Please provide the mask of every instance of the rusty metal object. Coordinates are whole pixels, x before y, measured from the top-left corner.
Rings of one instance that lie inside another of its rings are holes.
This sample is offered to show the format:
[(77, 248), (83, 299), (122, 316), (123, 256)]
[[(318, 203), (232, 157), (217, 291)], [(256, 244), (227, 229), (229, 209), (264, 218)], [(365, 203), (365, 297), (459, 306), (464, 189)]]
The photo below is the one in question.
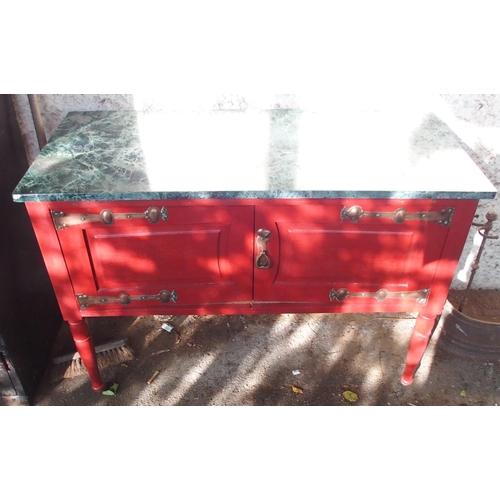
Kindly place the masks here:
[(337, 290), (332, 289), (329, 294), (330, 301), (336, 300), (340, 302), (344, 301), (348, 298), (375, 298), (380, 302), (389, 298), (390, 299), (413, 300), (421, 304), (426, 304), (430, 289), (425, 289), (416, 291), (400, 292), (390, 292), (385, 289), (381, 289), (376, 292), (349, 292), (345, 287)]
[(488, 211), (485, 217), (486, 221), (484, 224), (472, 223), (473, 226), (479, 227), (478, 231), (482, 238), (482, 240), (477, 254), (471, 269), (471, 274), (463, 297), (457, 311), (462, 312), (467, 302), (469, 293), (471, 288), (474, 277), (479, 267), (479, 262), (487, 239), (498, 239), (498, 236), (490, 236), (489, 233), (493, 227), (493, 222), (497, 220), (498, 216), (495, 211)]
[(355, 205), (350, 208), (344, 207), (343, 208), (340, 213), (341, 221), (347, 219), (351, 222), (355, 223), (364, 217), (371, 217), (378, 218), (393, 219), (395, 223), (401, 223), (407, 220), (416, 220), (428, 222), (435, 222), (444, 226), (450, 226), (455, 208), (449, 208), (439, 211), (417, 212), (409, 212), (404, 208), (399, 208), (393, 212), (365, 212), (361, 206)]
[(256, 267), (259, 269), (266, 269), (270, 268), (271, 264), (271, 260), (267, 248), (267, 244), (270, 239), (271, 235), (271, 231), (266, 229), (259, 229), (257, 232), (257, 243), (259, 252), (256, 258)]
[(461, 358), (484, 362), (496, 362), (500, 361), (500, 323), (496, 323), (484, 321), (472, 318), (459, 311), (448, 301), (446, 302), (438, 324), (433, 334), (437, 339), (437, 347), (442, 350), (448, 353)]
[(56, 211), (51, 212), (54, 223), (57, 230), (62, 230), (75, 225), (87, 223), (100, 222), (109, 225), (118, 220), (145, 219), (152, 223), (157, 223), (160, 219), (167, 223), (168, 219), (168, 213), (165, 207), (158, 208), (153, 206), (148, 208), (145, 212), (139, 213), (115, 213), (109, 209), (104, 209), (98, 214), (68, 214), (64, 212)]
[(132, 296), (126, 293), (122, 293), (118, 296), (90, 296), (82, 294), (77, 294), (76, 297), (81, 308), (86, 308), (97, 305), (118, 304), (125, 306), (129, 305), (135, 301), (153, 301), (157, 300), (163, 303), (177, 302), (178, 298), (177, 292), (174, 290), (171, 292), (167, 290), (162, 290), (156, 295), (146, 295)]
[(480, 320), (468, 316), (462, 312), (466, 305), (474, 277), (479, 267), (479, 262), (487, 239), (498, 239), (498, 236), (491, 236), (489, 233), (498, 217), (497, 212), (490, 211), (485, 215), (486, 223), (473, 223), (472, 226), (479, 227), (478, 231), (482, 239), (477, 255), (471, 269), (471, 274), (465, 292), (457, 309), (447, 300), (434, 334), (438, 339), (437, 346), (448, 353), (462, 358), (485, 362), (500, 362), (500, 323), (491, 322)]

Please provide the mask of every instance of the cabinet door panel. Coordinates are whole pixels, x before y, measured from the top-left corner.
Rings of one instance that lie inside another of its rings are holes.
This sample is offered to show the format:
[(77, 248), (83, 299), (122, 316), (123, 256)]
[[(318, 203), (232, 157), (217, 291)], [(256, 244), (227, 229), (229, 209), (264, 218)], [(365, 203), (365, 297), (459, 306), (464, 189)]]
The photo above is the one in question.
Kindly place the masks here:
[[(270, 301), (330, 304), (330, 290), (344, 288), (352, 292), (375, 292), (381, 289), (400, 292), (419, 290), (430, 287), (443, 246), (448, 234), (448, 228), (435, 222), (408, 220), (398, 223), (391, 219), (366, 218), (354, 223), (348, 220), (342, 221), (339, 215), (346, 203), (341, 200), (331, 200), (320, 202), (312, 200), (303, 200), (303, 205), (291, 205), (259, 206), (256, 212), (256, 231), (263, 227), (271, 232), (266, 248), (272, 265), (266, 269), (255, 268), (255, 286), (254, 295), (256, 303)], [(373, 212), (391, 212), (403, 205), (410, 212), (440, 210), (444, 207), (427, 200), (396, 201), (392, 200), (360, 200), (347, 202), (351, 204), (361, 203)], [(376, 298), (364, 299), (377, 302)]]
[[(167, 206), (169, 220), (152, 223), (144, 219), (116, 220), (108, 226), (100, 222), (78, 224), (59, 231), (59, 237), (76, 294), (107, 297), (126, 293), (133, 296), (158, 294), (163, 289), (177, 291), (177, 305), (244, 302), (250, 302), (252, 298), (253, 206), (182, 206)], [(118, 213), (139, 213), (147, 210), (147, 205), (141, 206), (136, 203), (130, 206), (107, 207)], [(88, 213), (88, 206), (72, 207), (73, 212)], [(106, 304), (92, 307), (109, 308), (123, 307), (115, 304)]]
[(413, 231), (400, 229), (392, 231), (382, 228), (360, 231), (336, 229), (330, 225), (312, 226), (301, 223), (283, 223), (277, 222), (276, 226), (280, 242), (279, 264), (275, 280), (276, 283), (286, 283), (292, 281), (298, 283), (318, 282), (335, 277), (336, 281), (352, 282), (354, 277), (357, 284), (375, 285), (391, 281), (395, 284), (404, 284), (408, 269), (411, 264), (411, 253), (417, 236)]
[(226, 275), (228, 258), (227, 254), (229, 229), (228, 225), (207, 224), (206, 227), (176, 226), (176, 230), (163, 229), (145, 232), (123, 228), (109, 228), (86, 231), (89, 253), (93, 266), (97, 289), (121, 287), (125, 283), (132, 287), (165, 283), (174, 280), (178, 282), (206, 281), (210, 282), (223, 281)]

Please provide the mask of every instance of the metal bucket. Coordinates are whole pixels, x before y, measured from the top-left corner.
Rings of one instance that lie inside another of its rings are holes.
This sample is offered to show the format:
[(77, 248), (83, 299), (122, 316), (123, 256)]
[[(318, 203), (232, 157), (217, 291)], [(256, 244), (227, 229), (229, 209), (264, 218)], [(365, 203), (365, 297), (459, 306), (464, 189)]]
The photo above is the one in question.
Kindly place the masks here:
[(500, 323), (494, 323), (471, 318), (460, 312), (447, 300), (438, 324), (436, 327), (434, 334), (438, 336), (437, 347), (448, 353), (462, 358), (485, 362), (493, 362), (500, 361)]

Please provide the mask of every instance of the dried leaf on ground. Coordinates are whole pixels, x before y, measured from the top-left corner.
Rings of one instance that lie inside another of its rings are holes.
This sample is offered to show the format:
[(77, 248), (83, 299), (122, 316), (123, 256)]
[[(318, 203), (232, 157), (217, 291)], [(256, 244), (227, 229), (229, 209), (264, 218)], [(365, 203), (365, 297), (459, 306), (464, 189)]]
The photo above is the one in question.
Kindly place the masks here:
[(297, 394), (303, 394), (303, 389), (297, 386), (293, 385), (291, 387), (293, 392)]

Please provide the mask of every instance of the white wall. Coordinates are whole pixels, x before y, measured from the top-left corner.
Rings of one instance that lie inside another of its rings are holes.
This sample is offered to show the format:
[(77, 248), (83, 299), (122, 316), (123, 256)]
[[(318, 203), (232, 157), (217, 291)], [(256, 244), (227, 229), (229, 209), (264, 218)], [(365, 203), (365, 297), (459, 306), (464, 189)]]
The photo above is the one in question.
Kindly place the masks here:
[[(38, 99), (48, 139), (68, 111), (131, 109), (145, 110), (193, 109), (301, 108), (306, 109), (321, 107), (363, 109), (425, 107), (433, 110), (452, 128), (463, 141), (470, 154), (491, 182), (500, 190), (500, 94), (458, 94), (410, 96), (374, 95), (363, 95), (331, 97), (301, 94), (203, 95), (126, 94), (39, 94)], [(500, 241), (490, 240), (486, 245), (481, 260), (480, 268), (475, 277), (473, 288), (500, 289)], [(27, 95), (16, 94), (14, 100), (29, 162), (33, 161), (39, 151)], [(472, 227), (452, 287), (458, 289), (464, 289), (470, 270), (470, 265), (477, 251), (478, 239), (473, 238), (478, 232)], [(481, 200), (478, 211), (481, 223), (487, 211), (494, 210), (500, 214), (499, 195), (493, 200)], [(493, 232), (500, 235), (500, 221)]]
[[(465, 143), (471, 155), (479, 167), (500, 192), (500, 94), (446, 94), (439, 97), (443, 104), (439, 114)], [(480, 267), (474, 279), (473, 288), (500, 289), (500, 240), (488, 240), (480, 260)], [(470, 271), (470, 266), (476, 256), (481, 239), (477, 234), (477, 228), (471, 228), (468, 240), (463, 252), (452, 287), (456, 289), (462, 289), (466, 286)], [(478, 209), (478, 222), (484, 222), (486, 212), (493, 210), (500, 215), (500, 198), (498, 193), (494, 200), (481, 200)], [(494, 226), (492, 233), (500, 236), (500, 219)]]

